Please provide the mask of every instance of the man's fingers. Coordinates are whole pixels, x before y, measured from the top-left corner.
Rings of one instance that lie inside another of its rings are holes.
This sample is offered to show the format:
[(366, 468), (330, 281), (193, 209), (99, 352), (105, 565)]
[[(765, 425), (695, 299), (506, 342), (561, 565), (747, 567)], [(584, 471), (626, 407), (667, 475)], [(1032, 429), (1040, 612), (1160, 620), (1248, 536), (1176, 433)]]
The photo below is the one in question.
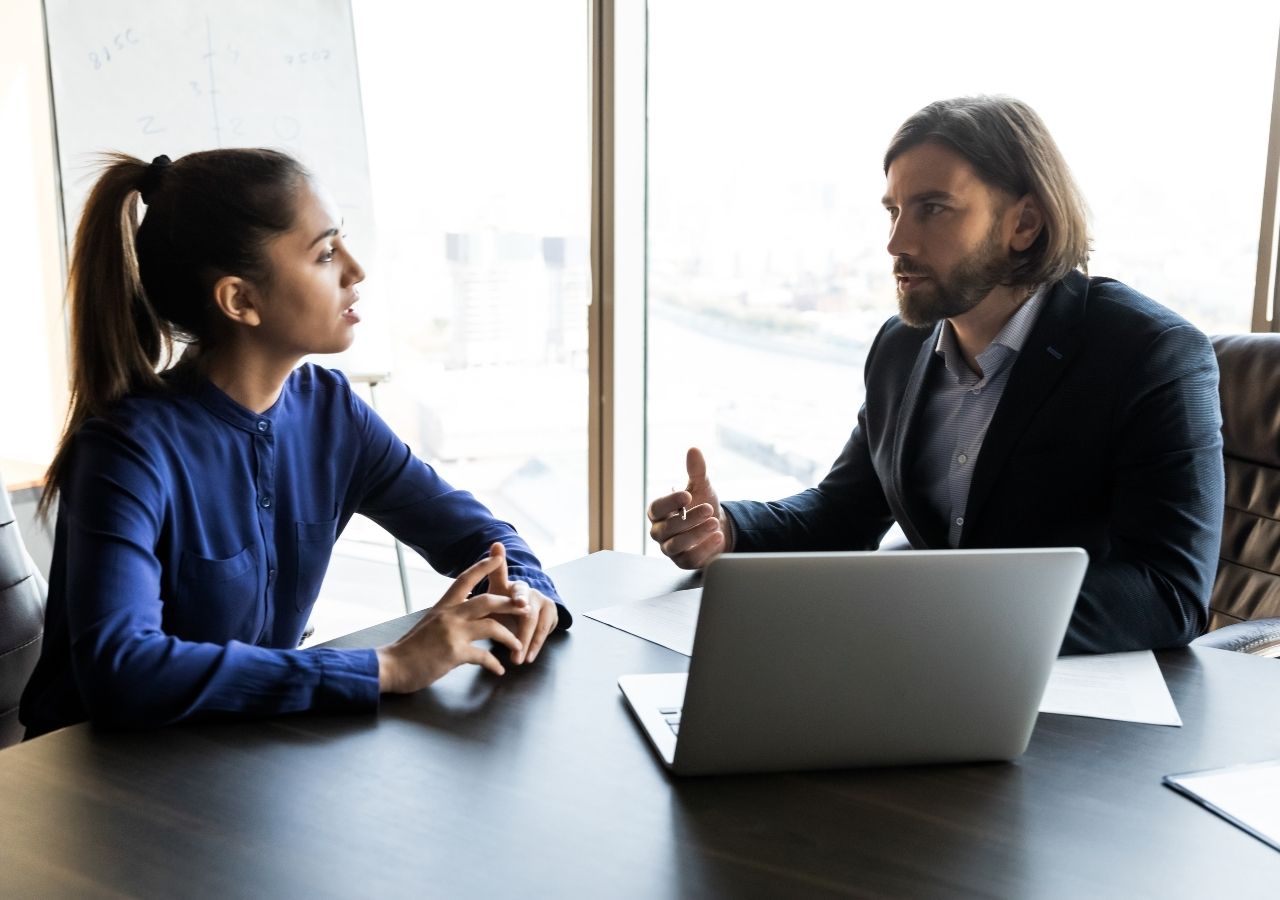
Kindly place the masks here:
[(692, 495), (687, 491), (678, 491), (656, 499), (649, 505), (648, 516), (651, 522), (660, 522), (674, 515), (678, 515), (679, 511), (682, 507), (686, 508), (692, 504)]
[(719, 530), (719, 522), (713, 517), (707, 517), (692, 528), (684, 530), (673, 535), (661, 542), (661, 548), (663, 553), (669, 556), (674, 556), (686, 552), (695, 546), (701, 543)]
[(687, 451), (686, 460), (686, 467), (689, 480), (689, 489), (692, 490), (705, 484), (707, 480), (706, 469), (706, 463), (700, 448), (692, 447)]
[(674, 554), (668, 554), (676, 565), (685, 569), (700, 569), (704, 567), (724, 550), (725, 544), (725, 537), (723, 532), (717, 531), (705, 539), (682, 553)]
[(701, 528), (704, 534), (707, 529), (716, 527), (718, 520), (709, 504), (701, 504), (688, 510), (687, 517), (683, 520), (678, 516), (654, 523), (651, 527), (650, 534), (653, 540), (665, 546), (666, 542), (682, 535), (698, 533)]

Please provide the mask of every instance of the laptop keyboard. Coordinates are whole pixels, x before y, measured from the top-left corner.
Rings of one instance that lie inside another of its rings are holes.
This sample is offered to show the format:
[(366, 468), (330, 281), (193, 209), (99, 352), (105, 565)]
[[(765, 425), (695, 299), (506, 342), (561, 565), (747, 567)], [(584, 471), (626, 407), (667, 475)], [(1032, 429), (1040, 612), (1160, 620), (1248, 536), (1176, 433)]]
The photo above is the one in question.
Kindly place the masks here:
[(681, 707), (663, 707), (658, 710), (674, 734), (678, 736), (681, 714)]

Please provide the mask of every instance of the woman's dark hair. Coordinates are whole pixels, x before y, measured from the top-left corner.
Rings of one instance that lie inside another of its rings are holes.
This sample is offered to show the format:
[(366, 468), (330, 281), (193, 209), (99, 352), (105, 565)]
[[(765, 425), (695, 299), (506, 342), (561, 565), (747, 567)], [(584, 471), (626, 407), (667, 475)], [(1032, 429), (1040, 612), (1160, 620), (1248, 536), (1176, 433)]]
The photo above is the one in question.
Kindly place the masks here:
[(1089, 249), (1086, 206), (1064, 158), (1040, 117), (1024, 102), (1003, 96), (977, 96), (938, 101), (928, 105), (906, 120), (892, 139), (884, 158), (885, 174), (897, 156), (928, 141), (940, 143), (963, 156), (987, 184), (1003, 190), (1016, 198), (1033, 194), (1043, 215), (1044, 226), (1033, 245), (1014, 257), (1010, 283), (1029, 286), (1055, 281), (1077, 268), (1087, 272)]
[[(47, 474), (39, 509), (46, 513), (65, 476), (71, 439), (87, 419), (106, 414), (125, 394), (163, 386), (158, 373), (172, 364), (175, 341), (207, 348), (217, 343), (223, 327), (211, 293), (217, 279), (234, 274), (266, 286), (271, 275), (265, 252), (265, 242), (293, 226), (298, 186), (310, 176), (300, 163), (282, 152), (258, 149), (225, 149), (192, 153), (172, 162), (160, 156), (150, 164), (123, 154), (108, 154), (99, 178), (88, 197), (76, 235), (69, 275), (70, 343), (70, 406), (61, 440)], [(147, 205), (139, 226), (139, 194)]]

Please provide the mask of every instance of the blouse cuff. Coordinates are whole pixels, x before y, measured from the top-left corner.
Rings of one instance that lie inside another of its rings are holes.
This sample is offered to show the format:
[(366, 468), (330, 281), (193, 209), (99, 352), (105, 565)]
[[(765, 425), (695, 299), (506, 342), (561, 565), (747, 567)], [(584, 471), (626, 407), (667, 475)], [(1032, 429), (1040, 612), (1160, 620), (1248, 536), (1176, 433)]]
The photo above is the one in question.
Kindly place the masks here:
[(320, 710), (342, 712), (373, 710), (377, 708), (379, 697), (379, 668), (376, 649), (349, 650), (327, 649), (315, 649), (310, 652), (318, 654), (321, 671), (321, 681), (316, 700), (316, 708)]

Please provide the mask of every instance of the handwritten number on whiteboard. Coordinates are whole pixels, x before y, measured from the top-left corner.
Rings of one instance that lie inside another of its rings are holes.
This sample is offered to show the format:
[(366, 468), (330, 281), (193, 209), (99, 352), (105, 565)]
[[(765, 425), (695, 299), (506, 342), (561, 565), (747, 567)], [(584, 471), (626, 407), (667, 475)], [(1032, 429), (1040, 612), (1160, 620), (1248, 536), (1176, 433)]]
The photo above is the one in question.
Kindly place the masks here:
[(286, 53), (283, 58), (288, 66), (327, 61), (331, 55), (331, 51), (327, 48), (305, 51), (296, 54), (290, 53)]
[(111, 39), (100, 47), (101, 54), (96, 50), (88, 52), (88, 57), (94, 69), (99, 70), (112, 60), (112, 46), (118, 52), (125, 50), (130, 45), (135, 45), (141, 42), (134, 28), (130, 27), (113, 35)]
[(142, 125), (142, 134), (147, 135), (152, 135), (161, 133), (165, 130), (155, 124), (156, 120), (154, 116), (141, 116), (138, 120)]

